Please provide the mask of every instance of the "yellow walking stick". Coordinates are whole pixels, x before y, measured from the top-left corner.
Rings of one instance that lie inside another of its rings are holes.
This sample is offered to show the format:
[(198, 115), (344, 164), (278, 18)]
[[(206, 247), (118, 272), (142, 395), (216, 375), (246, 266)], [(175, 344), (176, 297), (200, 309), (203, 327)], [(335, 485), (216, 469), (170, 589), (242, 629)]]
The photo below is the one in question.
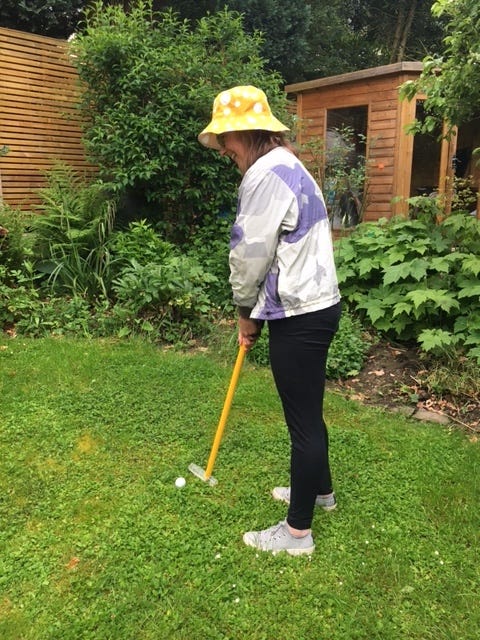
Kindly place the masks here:
[(246, 352), (245, 346), (241, 345), (239, 349), (231, 378), (224, 404), (211, 450), (207, 464), (206, 470), (195, 464), (191, 463), (188, 468), (194, 475), (213, 486), (218, 482), (212, 475), (213, 468), (229, 413), (242, 366)]

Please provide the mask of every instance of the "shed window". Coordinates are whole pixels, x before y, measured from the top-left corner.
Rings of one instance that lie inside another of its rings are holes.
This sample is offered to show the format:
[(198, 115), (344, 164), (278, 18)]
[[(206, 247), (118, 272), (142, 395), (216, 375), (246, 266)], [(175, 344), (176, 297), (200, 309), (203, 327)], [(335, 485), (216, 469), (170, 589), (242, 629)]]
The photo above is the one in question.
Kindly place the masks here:
[[(431, 133), (417, 133), (414, 138), (413, 149), (412, 172), (410, 196), (437, 194), (440, 165), (441, 144), (440, 140), (441, 132), (441, 127), (437, 126)], [(417, 100), (415, 119), (423, 123), (425, 117), (424, 100)]]
[(365, 199), (366, 146), (367, 138), (368, 106), (360, 106), (331, 109), (327, 110), (326, 128), (327, 126), (324, 180), (323, 186), (333, 229), (355, 226), (362, 218)]

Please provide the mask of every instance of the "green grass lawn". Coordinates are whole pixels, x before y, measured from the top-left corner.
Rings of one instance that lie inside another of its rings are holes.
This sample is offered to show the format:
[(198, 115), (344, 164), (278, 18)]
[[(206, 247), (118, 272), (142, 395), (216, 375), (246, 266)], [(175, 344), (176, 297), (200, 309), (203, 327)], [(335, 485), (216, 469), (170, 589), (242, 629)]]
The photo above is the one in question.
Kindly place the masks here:
[[(219, 485), (211, 487), (187, 472), (188, 463), (206, 464), (233, 364), (208, 353), (184, 354), (137, 342), (16, 340), (0, 342), (0, 489), (0, 639), (5, 640), (354, 640), (475, 640), (480, 630), (478, 595), (480, 576), (479, 442), (463, 433), (412, 421), (359, 405), (332, 394), (326, 396), (326, 415), (330, 426), (332, 467), (339, 506), (334, 513), (317, 512), (313, 527), (317, 549), (311, 557), (270, 556), (243, 545), (242, 532), (271, 525), (285, 516), (285, 506), (269, 498), (272, 486), (288, 482), (288, 439), (270, 372), (246, 362), (214, 470)], [(174, 487), (176, 476), (185, 476), (188, 484), (182, 490)]]

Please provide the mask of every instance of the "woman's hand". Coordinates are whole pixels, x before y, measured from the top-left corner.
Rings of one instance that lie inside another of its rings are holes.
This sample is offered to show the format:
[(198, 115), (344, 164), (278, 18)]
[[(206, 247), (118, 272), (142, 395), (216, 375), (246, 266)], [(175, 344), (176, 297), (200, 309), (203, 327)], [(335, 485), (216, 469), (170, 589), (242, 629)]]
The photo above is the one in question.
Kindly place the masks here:
[(253, 319), (240, 317), (238, 322), (239, 330), (239, 334), (238, 339), (239, 345), (243, 345), (248, 352), (254, 345), (261, 333), (262, 328), (262, 324)]

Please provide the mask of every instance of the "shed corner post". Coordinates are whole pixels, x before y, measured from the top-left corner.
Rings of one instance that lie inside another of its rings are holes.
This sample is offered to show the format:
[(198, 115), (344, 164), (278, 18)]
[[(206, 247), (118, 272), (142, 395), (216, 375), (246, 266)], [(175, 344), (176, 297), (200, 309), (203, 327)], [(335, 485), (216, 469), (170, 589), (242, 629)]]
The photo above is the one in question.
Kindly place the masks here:
[(458, 127), (454, 126), (452, 127), (445, 121), (443, 125), (440, 164), (438, 184), (438, 191), (443, 211), (443, 218), (447, 217), (451, 212), (454, 183), (454, 163), (453, 161), (457, 148)]
[(394, 178), (393, 193), (394, 199), (392, 203), (393, 215), (404, 216), (408, 215), (408, 200), (410, 194), (412, 171), (414, 140), (414, 134), (407, 132), (406, 128), (414, 122), (416, 114), (416, 103), (420, 96), (417, 96), (411, 100), (403, 99), (399, 99), (399, 110), (396, 151), (394, 161)]

